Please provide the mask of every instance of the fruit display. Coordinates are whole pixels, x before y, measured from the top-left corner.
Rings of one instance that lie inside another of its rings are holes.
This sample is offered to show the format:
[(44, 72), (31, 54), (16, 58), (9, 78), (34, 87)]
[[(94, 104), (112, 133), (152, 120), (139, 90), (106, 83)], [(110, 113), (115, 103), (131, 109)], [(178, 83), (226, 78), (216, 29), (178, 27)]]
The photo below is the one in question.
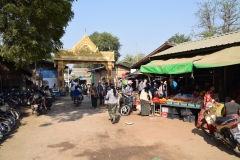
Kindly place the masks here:
[(178, 94), (174, 96), (173, 97), (166, 100), (166, 101), (171, 102), (169, 101), (174, 102), (179, 102), (179, 104), (181, 104), (185, 105), (189, 103), (194, 105), (195, 104), (203, 104), (203, 97), (199, 95), (199, 96), (196, 97), (196, 95), (186, 94)]
[(159, 100), (161, 104), (166, 104), (167, 99), (165, 98), (160, 98)]

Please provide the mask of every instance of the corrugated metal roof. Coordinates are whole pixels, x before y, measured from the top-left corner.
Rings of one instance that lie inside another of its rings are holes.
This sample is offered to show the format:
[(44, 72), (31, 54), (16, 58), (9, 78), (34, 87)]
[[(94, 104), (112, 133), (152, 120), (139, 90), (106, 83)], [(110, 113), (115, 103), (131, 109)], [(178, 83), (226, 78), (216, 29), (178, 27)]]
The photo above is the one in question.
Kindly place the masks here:
[(239, 43), (240, 41), (240, 30), (238, 31), (229, 33), (211, 37), (206, 38), (199, 40), (182, 43), (172, 47), (168, 49), (158, 53), (150, 57), (164, 56), (163, 55), (173, 54), (178, 53), (191, 51), (208, 48), (214, 47), (221, 46), (229, 44)]

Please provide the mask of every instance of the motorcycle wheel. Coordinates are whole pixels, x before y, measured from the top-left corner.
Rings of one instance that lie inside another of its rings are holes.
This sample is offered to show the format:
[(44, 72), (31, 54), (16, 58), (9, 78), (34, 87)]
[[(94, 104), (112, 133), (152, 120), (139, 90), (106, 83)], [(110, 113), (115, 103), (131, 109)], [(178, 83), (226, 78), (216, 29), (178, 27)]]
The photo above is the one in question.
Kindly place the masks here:
[(39, 116), (40, 114), (40, 112), (38, 111), (36, 111), (36, 115)]
[(0, 133), (0, 141), (3, 137), (2, 131), (1, 130)]
[(28, 100), (27, 99), (23, 99), (22, 101), (22, 105), (25, 106), (27, 106)]
[(130, 115), (130, 110), (131, 110), (129, 106), (127, 105), (123, 105), (120, 109), (120, 113), (122, 116), (126, 116)]
[[(234, 140), (234, 136), (230, 133), (229, 139), (230, 138), (230, 141), (233, 143), (233, 146), (235, 146), (235, 148), (232, 148), (235, 154), (237, 155), (238, 157), (240, 157), (240, 144), (238, 143), (238, 141)], [(235, 144), (235, 145), (234, 145)]]
[(4, 129), (3, 131), (2, 129), (2, 132), (3, 136), (7, 135), (7, 133), (8, 135), (11, 130), (11, 126), (10, 128), (9, 122), (4, 121), (3, 123), (2, 121), (0, 125), (2, 125)]
[(208, 126), (207, 122), (202, 122), (200, 127), (203, 132), (204, 133), (209, 136), (211, 136), (210, 132), (207, 126)]

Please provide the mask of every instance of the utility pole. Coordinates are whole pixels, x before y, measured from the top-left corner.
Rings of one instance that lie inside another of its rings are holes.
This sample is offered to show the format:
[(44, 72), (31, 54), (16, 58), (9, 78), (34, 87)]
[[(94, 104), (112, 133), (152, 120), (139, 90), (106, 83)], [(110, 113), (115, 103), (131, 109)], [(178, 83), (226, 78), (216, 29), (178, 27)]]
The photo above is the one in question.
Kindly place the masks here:
[(138, 47), (136, 42), (136, 49), (137, 61), (138, 63)]

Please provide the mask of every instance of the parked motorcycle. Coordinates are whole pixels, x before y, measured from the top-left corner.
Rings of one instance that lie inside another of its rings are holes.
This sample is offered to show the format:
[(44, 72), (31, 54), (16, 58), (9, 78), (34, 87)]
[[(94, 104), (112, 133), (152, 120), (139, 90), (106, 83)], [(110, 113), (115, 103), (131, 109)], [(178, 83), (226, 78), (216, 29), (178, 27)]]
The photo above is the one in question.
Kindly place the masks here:
[[(215, 105), (211, 103), (207, 103), (207, 104), (209, 107), (210, 108), (206, 110), (204, 114), (204, 119), (203, 119), (200, 127), (205, 134), (223, 142), (225, 144), (231, 149), (235, 152), (236, 155), (240, 157), (240, 124), (237, 118), (229, 117), (217, 117)], [(212, 134), (208, 131), (211, 129), (214, 130), (214, 134)]]
[(26, 91), (23, 91), (20, 95), (19, 97), (20, 103), (22, 106), (27, 106), (28, 102), (29, 95), (28, 94)]

